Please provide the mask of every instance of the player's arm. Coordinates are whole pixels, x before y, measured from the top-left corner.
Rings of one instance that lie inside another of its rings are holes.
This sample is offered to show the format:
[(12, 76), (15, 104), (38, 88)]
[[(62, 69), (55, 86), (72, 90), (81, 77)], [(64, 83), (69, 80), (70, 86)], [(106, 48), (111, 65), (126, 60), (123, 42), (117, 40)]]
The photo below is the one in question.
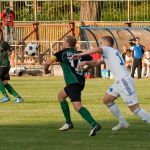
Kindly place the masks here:
[(15, 51), (13, 50), (10, 55), (10, 63), (11, 67), (15, 67)]
[(46, 74), (50, 73), (49, 66), (50, 68), (50, 65), (57, 61), (57, 57), (53, 55), (54, 56), (52, 56), (45, 62), (44, 67), (44, 73)]
[(98, 48), (94, 48), (90, 50), (86, 51), (82, 53), (76, 54), (72, 56), (72, 59), (78, 59), (83, 56), (92, 54), (96, 53), (100, 53), (104, 50), (100, 47), (96, 47)]
[(79, 68), (83, 68), (83, 69), (87, 67), (88, 66), (89, 67), (93, 67), (98, 66), (105, 63), (104, 62), (102, 59), (99, 59), (99, 60), (85, 61), (84, 61), (80, 63), (79, 63), (77, 67)]

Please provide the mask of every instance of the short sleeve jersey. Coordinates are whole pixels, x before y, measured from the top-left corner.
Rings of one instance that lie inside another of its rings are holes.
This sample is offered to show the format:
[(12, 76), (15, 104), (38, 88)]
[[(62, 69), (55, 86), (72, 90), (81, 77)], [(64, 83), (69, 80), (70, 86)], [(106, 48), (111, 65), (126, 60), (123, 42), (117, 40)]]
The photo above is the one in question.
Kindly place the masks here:
[(58, 62), (60, 62), (61, 66), (63, 71), (64, 77), (66, 84), (67, 85), (74, 83), (86, 84), (85, 83), (84, 73), (83, 70), (78, 70), (77, 67), (78, 63), (82, 62), (80, 61), (85, 61), (92, 60), (92, 57), (90, 56), (82, 57), (81, 59), (75, 60), (70, 59), (73, 55), (78, 53), (80, 52), (73, 48), (67, 48), (69, 49), (65, 49), (58, 52), (54, 54), (56, 57)]
[(144, 46), (140, 45), (136, 45), (136, 44), (131, 48), (133, 52), (133, 54), (132, 52), (133, 58), (139, 59), (142, 59), (144, 52)]
[(102, 46), (103, 50), (102, 57), (103, 55), (103, 59), (106, 65), (107, 69), (109, 69), (112, 73), (115, 79), (115, 80), (119, 80), (130, 75), (130, 74), (125, 66), (125, 65), (124, 61), (122, 57), (119, 53), (118, 50), (115, 49), (111, 47)]
[(10, 46), (7, 42), (3, 41), (5, 42), (0, 41), (0, 67), (10, 67), (10, 64), (8, 52), (10, 51)]

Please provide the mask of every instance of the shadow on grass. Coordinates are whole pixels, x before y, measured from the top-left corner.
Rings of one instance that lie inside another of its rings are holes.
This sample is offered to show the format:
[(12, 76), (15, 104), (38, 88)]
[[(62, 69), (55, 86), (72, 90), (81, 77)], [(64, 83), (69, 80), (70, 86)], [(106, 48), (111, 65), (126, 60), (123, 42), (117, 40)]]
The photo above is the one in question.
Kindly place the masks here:
[(150, 145), (149, 141), (150, 135), (150, 131), (149, 133), (150, 126), (140, 121), (132, 120), (130, 121), (131, 127), (128, 129), (124, 129), (120, 131), (116, 132), (112, 132), (111, 127), (116, 123), (111, 120), (107, 121), (103, 120), (104, 121), (100, 121), (102, 126), (102, 130), (97, 133), (97, 136), (93, 137), (88, 136), (90, 128), (85, 122), (74, 122), (75, 129), (70, 130), (61, 132), (57, 130), (62, 124), (62, 122), (58, 122), (40, 123), (29, 125), (0, 125), (0, 150), (126, 150), (124, 149), (132, 150), (136, 149), (137, 150), (146, 150), (150, 149)]

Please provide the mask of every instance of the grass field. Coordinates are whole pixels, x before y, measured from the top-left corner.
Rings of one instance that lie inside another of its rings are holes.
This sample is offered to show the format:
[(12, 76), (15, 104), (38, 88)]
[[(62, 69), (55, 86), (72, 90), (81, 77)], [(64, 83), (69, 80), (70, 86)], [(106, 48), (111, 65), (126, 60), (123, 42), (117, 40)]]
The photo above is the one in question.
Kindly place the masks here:
[[(31, 77), (27, 78), (23, 77), (19, 78), (15, 77), (11, 79), (11, 83), (15, 88), (25, 99), (24, 103), (20, 104), (14, 104), (13, 100), (7, 103), (0, 104), (0, 150), (150, 150), (150, 125), (144, 123), (137, 117), (132, 114), (122, 100), (119, 98), (117, 102), (121, 109), (124, 115), (127, 119), (131, 125), (129, 129), (125, 129), (117, 132), (112, 132), (111, 129), (113, 126), (117, 124), (117, 121), (111, 114), (107, 109), (102, 102), (102, 99), (106, 90), (113, 80), (101, 79), (88, 79), (85, 89), (82, 96), (83, 104), (90, 110), (92, 114), (96, 119), (102, 126), (102, 130), (98, 133), (96, 137), (89, 137), (90, 126), (80, 117), (78, 113), (74, 111), (72, 105), (70, 105), (72, 118), (75, 128), (66, 132), (61, 132), (57, 130), (64, 122), (64, 118), (61, 112), (59, 104), (57, 101), (57, 92), (64, 86), (64, 82), (63, 78), (59, 77)], [(141, 80), (136, 80), (136, 86), (141, 106), (150, 112), (150, 79), (145, 79)]]

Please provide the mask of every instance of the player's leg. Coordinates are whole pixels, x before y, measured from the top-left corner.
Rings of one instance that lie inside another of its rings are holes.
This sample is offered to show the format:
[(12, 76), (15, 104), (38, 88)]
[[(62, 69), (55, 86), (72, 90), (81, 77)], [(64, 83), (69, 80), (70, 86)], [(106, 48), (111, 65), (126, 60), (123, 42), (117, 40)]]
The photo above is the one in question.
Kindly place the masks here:
[(3, 69), (3, 73), (4, 73), (2, 77), (2, 81), (4, 86), (10, 94), (14, 96), (16, 98), (15, 103), (19, 103), (23, 102), (23, 99), (14, 89), (8, 82), (10, 80), (9, 71), (9, 69), (11, 68), (7, 67)]
[(66, 123), (58, 130), (63, 131), (73, 128), (73, 125), (71, 119), (69, 106), (67, 101), (66, 100), (67, 96), (68, 97), (64, 89), (62, 89), (58, 94), (58, 100), (59, 100), (62, 111), (66, 120)]
[(2, 103), (9, 101), (10, 99), (6, 91), (2, 81), (5, 76), (5, 67), (0, 67), (0, 90), (3, 96), (3, 99), (1, 100), (0, 101)]
[(120, 130), (122, 128), (128, 128), (129, 126), (128, 122), (127, 122), (121, 113), (120, 109), (119, 108), (115, 102), (114, 102), (117, 98), (118, 96), (119, 98), (119, 93), (117, 91), (117, 83), (114, 83), (107, 91), (107, 92), (104, 97), (103, 100), (104, 103), (113, 115), (117, 118), (119, 122), (117, 126), (113, 127), (112, 130), (115, 131)]
[(144, 121), (150, 124), (150, 114), (140, 107), (139, 103), (137, 103), (131, 106), (129, 106), (129, 108), (134, 114), (138, 116)]
[(150, 114), (148, 113), (143, 109), (139, 106), (137, 95), (134, 87), (134, 80), (132, 78), (128, 78), (124, 80), (122, 86), (120, 86), (120, 90), (121, 90), (120, 94), (121, 96), (127, 104), (131, 111), (138, 116), (143, 120), (148, 123), (150, 123)]
[(77, 100), (72, 100), (72, 104), (73, 104), (75, 110), (80, 114), (83, 119), (89, 123), (92, 127), (92, 130), (91, 128), (89, 136), (95, 136), (97, 131), (98, 131), (102, 128), (101, 127), (95, 120), (92, 116), (90, 112), (89, 112), (87, 108), (83, 107), (81, 101), (80, 103), (80, 98), (79, 100), (75, 99)]
[(97, 131), (101, 129), (101, 127), (95, 120), (92, 116), (90, 112), (86, 109), (88, 108), (83, 107), (81, 101), (81, 92), (84, 88), (84, 85), (76, 83), (75, 84), (71, 84), (67, 90), (66, 88), (66, 92), (71, 101), (73, 105), (75, 110), (80, 114), (82, 118), (88, 122), (92, 127), (92, 131), (91, 129), (89, 136), (95, 136)]
[(3, 97), (0, 101), (0, 103), (4, 103), (10, 100), (9, 96), (8, 95), (2, 82), (1, 80), (0, 82), (0, 90), (3, 96)]
[(22, 103), (23, 101), (23, 99), (14, 89), (8, 82), (8, 80), (4, 80), (6, 81), (3, 81), (3, 84), (5, 88), (6, 88), (8, 92), (16, 98), (15, 103)]

